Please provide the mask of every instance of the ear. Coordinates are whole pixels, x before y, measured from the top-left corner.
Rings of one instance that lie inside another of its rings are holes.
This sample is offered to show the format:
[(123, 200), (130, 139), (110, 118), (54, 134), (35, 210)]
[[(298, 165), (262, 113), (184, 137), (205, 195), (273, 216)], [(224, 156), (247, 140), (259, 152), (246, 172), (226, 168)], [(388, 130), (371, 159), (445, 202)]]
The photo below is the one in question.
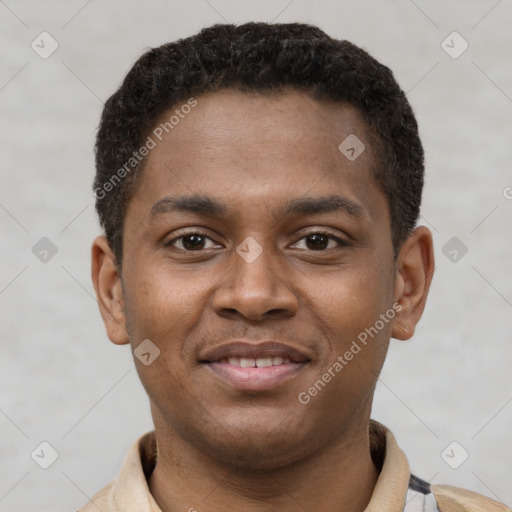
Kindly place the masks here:
[(397, 258), (396, 269), (395, 300), (401, 307), (396, 313), (392, 329), (392, 337), (401, 340), (407, 340), (413, 336), (415, 328), (423, 313), (434, 270), (434, 260), (432, 234), (428, 228), (421, 226), (414, 230), (403, 244)]
[(91, 253), (91, 274), (101, 315), (109, 338), (115, 344), (125, 344), (129, 343), (128, 334), (126, 328), (126, 321), (124, 309), (124, 302), (121, 283), (121, 279), (115, 261), (115, 257), (105, 237), (99, 236), (93, 241)]

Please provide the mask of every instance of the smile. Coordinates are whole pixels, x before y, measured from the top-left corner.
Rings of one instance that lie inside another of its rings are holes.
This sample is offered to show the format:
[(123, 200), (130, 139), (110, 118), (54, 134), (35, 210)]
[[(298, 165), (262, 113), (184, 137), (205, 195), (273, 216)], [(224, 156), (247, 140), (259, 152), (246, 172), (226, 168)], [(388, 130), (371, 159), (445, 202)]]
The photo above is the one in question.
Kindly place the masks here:
[(261, 368), (275, 366), (279, 366), (283, 364), (287, 364), (291, 362), (290, 358), (284, 358), (280, 356), (273, 357), (264, 357), (256, 358), (236, 357), (222, 358), (218, 363), (227, 364), (237, 367), (250, 368)]
[(311, 360), (305, 352), (289, 345), (270, 341), (259, 343), (244, 341), (235, 341), (221, 346), (206, 353), (200, 360), (203, 365), (225, 384), (242, 391), (264, 391), (274, 389), (295, 377)]

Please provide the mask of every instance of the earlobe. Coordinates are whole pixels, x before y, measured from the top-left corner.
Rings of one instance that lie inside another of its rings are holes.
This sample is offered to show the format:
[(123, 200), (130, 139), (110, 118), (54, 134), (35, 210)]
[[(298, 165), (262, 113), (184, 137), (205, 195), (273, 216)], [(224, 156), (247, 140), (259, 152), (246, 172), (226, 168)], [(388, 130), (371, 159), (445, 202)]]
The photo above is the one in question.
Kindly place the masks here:
[(93, 242), (91, 250), (91, 275), (100, 311), (109, 339), (116, 344), (124, 344), (129, 343), (128, 334), (126, 328), (126, 321), (124, 309), (124, 301), (121, 283), (121, 278), (119, 274), (114, 255), (108, 243), (107, 239), (103, 236), (98, 236)]
[(432, 234), (428, 228), (421, 226), (414, 230), (403, 244), (397, 259), (395, 291), (395, 300), (401, 307), (395, 317), (392, 330), (392, 337), (401, 340), (407, 340), (413, 336), (416, 325), (420, 319), (424, 310), (434, 270), (434, 260)]

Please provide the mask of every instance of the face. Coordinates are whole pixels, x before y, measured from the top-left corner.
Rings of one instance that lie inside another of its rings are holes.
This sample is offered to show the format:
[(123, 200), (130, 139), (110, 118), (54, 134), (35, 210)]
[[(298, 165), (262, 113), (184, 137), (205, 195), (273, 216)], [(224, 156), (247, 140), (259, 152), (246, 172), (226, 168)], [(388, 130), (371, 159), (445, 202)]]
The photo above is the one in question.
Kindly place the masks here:
[[(151, 150), (125, 217), (122, 277), (106, 270), (109, 259), (100, 260), (100, 241), (93, 250), (95, 285), (101, 295), (102, 271), (115, 300), (101, 308), (111, 340), (117, 343), (131, 343), (134, 350), (145, 340), (145, 364), (134, 358), (140, 377), (149, 396), (156, 427), (223, 461), (268, 469), (297, 460), (336, 442), (345, 432), (358, 430), (368, 419), (374, 387), (386, 353), (389, 339), (401, 317), (407, 326), (407, 274), (394, 259), (387, 202), (371, 174), (375, 158), (365, 134), (366, 126), (356, 108), (344, 104), (320, 102), (295, 91), (273, 96), (225, 91), (198, 96), (196, 106)], [(367, 146), (356, 159), (347, 158), (338, 145), (353, 133)]]

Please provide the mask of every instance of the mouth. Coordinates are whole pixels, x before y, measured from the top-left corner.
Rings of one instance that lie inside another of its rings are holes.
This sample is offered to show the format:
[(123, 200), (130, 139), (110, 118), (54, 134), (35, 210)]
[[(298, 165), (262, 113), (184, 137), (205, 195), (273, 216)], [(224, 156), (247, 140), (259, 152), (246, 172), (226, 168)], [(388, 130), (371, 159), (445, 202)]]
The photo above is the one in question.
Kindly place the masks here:
[(199, 361), (218, 378), (229, 385), (243, 391), (261, 391), (273, 389), (294, 378), (312, 359), (305, 353), (288, 345), (270, 341), (257, 344), (240, 341), (222, 346), (207, 352)]

